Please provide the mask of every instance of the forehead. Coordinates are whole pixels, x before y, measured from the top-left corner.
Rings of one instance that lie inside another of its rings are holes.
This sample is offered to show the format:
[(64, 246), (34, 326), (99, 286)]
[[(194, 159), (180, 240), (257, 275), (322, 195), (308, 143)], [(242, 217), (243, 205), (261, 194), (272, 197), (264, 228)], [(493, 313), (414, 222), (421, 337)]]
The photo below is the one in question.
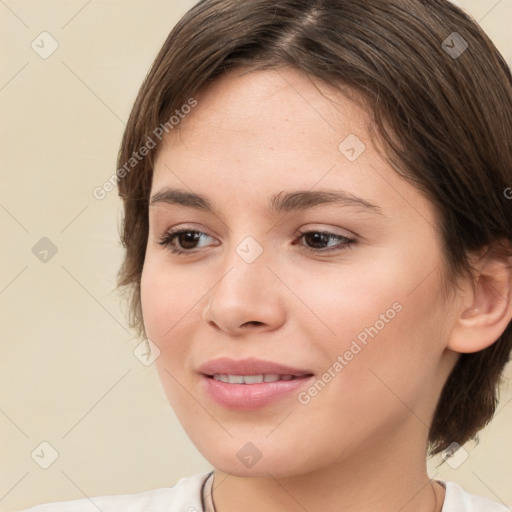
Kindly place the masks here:
[(383, 211), (395, 209), (398, 216), (415, 214), (433, 225), (432, 205), (384, 160), (369, 132), (371, 117), (367, 111), (332, 87), (311, 79), (299, 71), (287, 68), (272, 70), (247, 71), (238, 69), (229, 72), (196, 95), (197, 105), (180, 123), (178, 131), (168, 133), (157, 156), (153, 180), (153, 192), (165, 186), (184, 188), (197, 193), (218, 196), (220, 201), (229, 194), (233, 200), (239, 197), (242, 202), (252, 197), (262, 205), (274, 194), (283, 190), (325, 188), (339, 189), (379, 205)]
[(161, 174), (166, 178), (162, 162), (173, 162), (173, 167), (179, 167), (189, 174), (200, 172), (204, 177), (214, 174), (223, 179), (235, 178), (239, 181), (270, 175), (276, 179), (289, 173), (294, 174), (296, 180), (318, 180), (332, 167), (349, 162), (340, 153), (339, 145), (344, 139), (361, 140), (360, 147), (371, 145), (367, 135), (368, 117), (366, 111), (349, 101), (331, 87), (313, 81), (307, 75), (290, 68), (254, 71), (241, 68), (231, 71), (196, 94), (197, 106), (181, 120), (178, 127), (165, 136), (155, 162), (155, 181), (158, 182)]
[(290, 149), (290, 141), (295, 148), (299, 143), (319, 135), (325, 142), (325, 148), (337, 149), (337, 141), (340, 136), (340, 120), (344, 128), (349, 127), (363, 137), (368, 127), (369, 119), (367, 112), (345, 97), (336, 89), (293, 68), (283, 68), (267, 70), (251, 70), (244, 67), (230, 71), (199, 92), (196, 96), (198, 103), (191, 115), (185, 116), (178, 128), (179, 136), (171, 132), (165, 140), (167, 144), (179, 143), (198, 133), (213, 132), (219, 137), (234, 133), (238, 135), (240, 143), (242, 135), (246, 135), (260, 141), (266, 139), (276, 148)]

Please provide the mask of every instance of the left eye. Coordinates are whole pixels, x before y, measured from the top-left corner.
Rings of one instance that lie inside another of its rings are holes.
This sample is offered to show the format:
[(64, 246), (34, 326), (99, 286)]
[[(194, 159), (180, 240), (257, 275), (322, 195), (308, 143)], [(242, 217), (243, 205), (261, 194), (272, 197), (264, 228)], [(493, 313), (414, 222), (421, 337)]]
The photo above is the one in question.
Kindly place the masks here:
[[(314, 252), (329, 252), (333, 250), (341, 250), (348, 249), (351, 244), (355, 242), (355, 240), (341, 235), (324, 231), (307, 231), (301, 233), (299, 239), (302, 239), (307, 242), (306, 248), (310, 249)], [(330, 243), (333, 239), (335, 243)]]

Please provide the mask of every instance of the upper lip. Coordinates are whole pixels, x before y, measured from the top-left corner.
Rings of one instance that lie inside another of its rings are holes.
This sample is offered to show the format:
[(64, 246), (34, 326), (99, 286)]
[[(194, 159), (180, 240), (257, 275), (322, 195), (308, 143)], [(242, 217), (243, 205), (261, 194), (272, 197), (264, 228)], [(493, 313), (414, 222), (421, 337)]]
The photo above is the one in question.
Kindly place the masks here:
[(236, 360), (228, 358), (219, 358), (208, 361), (199, 367), (198, 372), (207, 375), (223, 374), (226, 375), (252, 375), (269, 374), (286, 375), (301, 376), (312, 375), (312, 372), (305, 369), (301, 369), (288, 366), (278, 363), (253, 358), (249, 358), (241, 360)]

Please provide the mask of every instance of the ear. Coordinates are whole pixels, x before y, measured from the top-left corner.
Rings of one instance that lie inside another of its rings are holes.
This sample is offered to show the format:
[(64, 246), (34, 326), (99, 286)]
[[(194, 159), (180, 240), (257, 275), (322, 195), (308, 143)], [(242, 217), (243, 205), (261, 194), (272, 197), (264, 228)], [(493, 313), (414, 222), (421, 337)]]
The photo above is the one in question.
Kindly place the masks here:
[(493, 344), (502, 334), (512, 319), (512, 263), (511, 258), (496, 250), (489, 250), (472, 265), (476, 272), (476, 276), (473, 282), (468, 281), (462, 286), (457, 316), (448, 340), (447, 348), (460, 353), (473, 353), (484, 349)]

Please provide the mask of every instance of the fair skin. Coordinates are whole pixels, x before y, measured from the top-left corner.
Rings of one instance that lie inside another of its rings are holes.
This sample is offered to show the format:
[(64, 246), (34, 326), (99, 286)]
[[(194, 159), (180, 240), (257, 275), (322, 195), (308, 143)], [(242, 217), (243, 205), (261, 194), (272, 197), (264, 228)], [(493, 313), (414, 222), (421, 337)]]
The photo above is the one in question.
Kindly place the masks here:
[[(442, 298), (441, 255), (434, 207), (420, 192), (405, 181), (378, 154), (367, 131), (369, 120), (366, 111), (324, 85), (325, 96), (299, 71), (284, 69), (248, 73), (230, 72), (196, 96), (199, 105), (181, 122), (179, 132), (169, 134), (156, 159), (151, 196), (169, 188), (205, 196), (214, 207), (214, 212), (161, 200), (149, 207), (149, 235), (141, 285), (142, 305), (147, 336), (162, 351), (156, 362), (163, 387), (183, 427), (200, 452), (216, 469), (213, 496), (217, 512), (247, 511), (313, 512), (328, 511), (430, 512), (441, 509), (445, 490), (429, 480), (425, 467), (428, 429), (440, 391), (460, 352), (481, 350), (498, 338), (512, 314), (507, 300), (511, 277), (498, 262), (487, 262), (475, 291), (467, 281), (448, 298)], [(219, 357), (241, 359), (253, 357), (309, 370), (314, 381), (322, 377), (361, 334), (397, 304), (402, 306), (363, 347), (307, 404), (298, 400), (298, 393), (309, 391), (311, 379), (297, 391), (251, 411), (235, 410), (217, 403), (204, 391), (205, 377), (197, 371), (202, 364)], [(344, 191), (377, 207), (329, 203), (272, 213), (267, 202), (275, 194), (297, 191)], [(367, 147), (355, 161), (349, 160), (337, 147), (349, 134), (355, 134)], [(251, 264), (243, 259), (236, 247), (250, 235), (263, 251)], [(158, 243), (172, 227), (204, 233), (197, 239), (174, 237), (167, 247)], [(262, 457), (250, 468), (236, 455), (250, 441)], [(333, 233), (321, 239), (300, 234), (320, 231)], [(181, 255), (171, 252), (172, 247), (189, 252)], [(349, 247), (343, 237), (356, 239)]]

